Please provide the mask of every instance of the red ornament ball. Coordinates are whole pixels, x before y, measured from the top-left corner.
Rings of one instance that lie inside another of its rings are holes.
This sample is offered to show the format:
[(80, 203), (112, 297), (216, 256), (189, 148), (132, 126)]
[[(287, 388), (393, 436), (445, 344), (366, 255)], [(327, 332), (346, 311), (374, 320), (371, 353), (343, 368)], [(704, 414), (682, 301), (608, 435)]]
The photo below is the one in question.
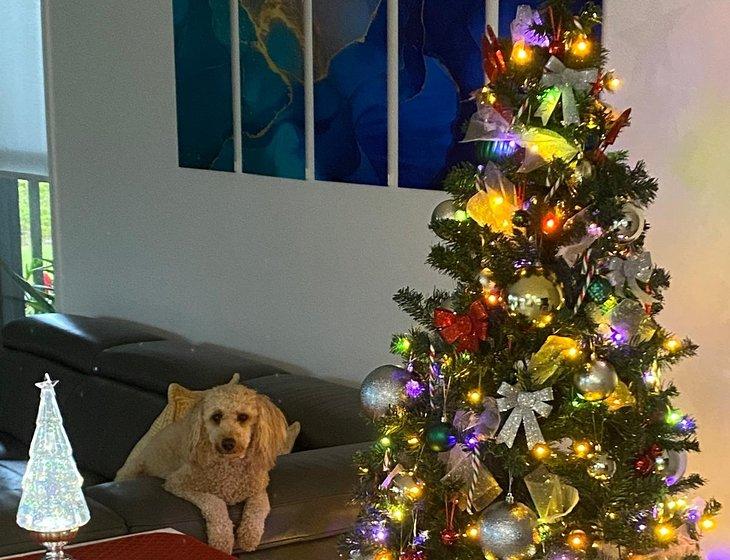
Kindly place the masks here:
[(447, 528), (442, 531), (440, 535), (441, 541), (444, 545), (450, 546), (455, 545), (459, 538), (459, 534), (456, 530)]
[(654, 461), (652, 457), (648, 455), (644, 455), (635, 459), (633, 465), (634, 469), (638, 474), (642, 476), (646, 476), (652, 473), (654, 465)]
[(553, 39), (550, 43), (548, 49), (549, 53), (554, 56), (559, 57), (563, 56), (565, 53), (565, 44), (562, 40), (558, 39)]
[(400, 557), (399, 555), (399, 560), (427, 560), (427, 556), (423, 550), (409, 549), (400, 553)]
[(659, 444), (655, 443), (650, 446), (650, 447), (647, 454), (653, 458), (657, 458), (661, 455), (663, 451), (662, 447)]

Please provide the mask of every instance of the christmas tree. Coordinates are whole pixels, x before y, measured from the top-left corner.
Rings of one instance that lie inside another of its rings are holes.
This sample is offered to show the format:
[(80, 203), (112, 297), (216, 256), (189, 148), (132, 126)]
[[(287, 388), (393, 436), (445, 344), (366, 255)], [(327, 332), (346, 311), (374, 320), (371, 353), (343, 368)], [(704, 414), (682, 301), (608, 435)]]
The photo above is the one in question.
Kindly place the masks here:
[(454, 280), (454, 291), (436, 291), (428, 297), (406, 287), (393, 298), (418, 324), (410, 332), (393, 336), (392, 351), (403, 359), (402, 367), (384, 366), (371, 373), (362, 384), (362, 404), (381, 432), (379, 442), (355, 458), (361, 475), (356, 497), (362, 508), (356, 527), (341, 543), (344, 556), (354, 560), (527, 559), (634, 558), (657, 553), (669, 558), (697, 558), (699, 536), (714, 527), (720, 504), (687, 496), (704, 482), (699, 475), (685, 473), (688, 452), (698, 451), (695, 420), (672, 405), (678, 390), (662, 376), (673, 365), (696, 352), (696, 345), (669, 332), (656, 322), (670, 274), (654, 265), (644, 245), (646, 231), (645, 210), (655, 197), (658, 185), (641, 162), (631, 165), (625, 152), (610, 150), (623, 128), (629, 125), (630, 110), (617, 111), (604, 99), (622, 84), (615, 72), (606, 70), (606, 52), (599, 47), (600, 11), (589, 2), (576, 14), (568, 0), (551, 0), (540, 11), (521, 5), (508, 38), (498, 39), (490, 28), (482, 43), (487, 85), (475, 94), (476, 112), (464, 128), (465, 140), (476, 147), (474, 161), (460, 164), (449, 173), (444, 185), (451, 198), (435, 208), (430, 227), (442, 241), (433, 247), (427, 262)]
[(17, 514), (17, 524), (30, 531), (41, 533), (58, 533), (75, 530), (89, 522), (90, 514), (81, 488), (83, 481), (73, 458), (71, 446), (63, 426), (54, 390), (56, 383), (46, 373), (44, 381), (36, 384), (41, 390), (40, 401), (35, 430), (29, 451), (30, 457), (22, 482), (22, 495)]

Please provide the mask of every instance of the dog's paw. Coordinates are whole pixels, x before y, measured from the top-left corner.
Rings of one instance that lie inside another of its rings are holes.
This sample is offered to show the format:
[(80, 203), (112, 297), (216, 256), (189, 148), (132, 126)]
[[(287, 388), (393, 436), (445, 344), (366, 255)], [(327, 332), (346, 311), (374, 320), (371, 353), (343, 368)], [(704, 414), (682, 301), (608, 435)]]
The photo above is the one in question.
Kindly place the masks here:
[(261, 540), (261, 531), (243, 531), (239, 529), (236, 538), (236, 543), (237, 547), (246, 552), (250, 552), (256, 550)]
[(231, 554), (234, 546), (234, 537), (233, 526), (230, 522), (221, 526), (208, 524), (207, 535), (208, 533), (208, 545), (227, 554)]

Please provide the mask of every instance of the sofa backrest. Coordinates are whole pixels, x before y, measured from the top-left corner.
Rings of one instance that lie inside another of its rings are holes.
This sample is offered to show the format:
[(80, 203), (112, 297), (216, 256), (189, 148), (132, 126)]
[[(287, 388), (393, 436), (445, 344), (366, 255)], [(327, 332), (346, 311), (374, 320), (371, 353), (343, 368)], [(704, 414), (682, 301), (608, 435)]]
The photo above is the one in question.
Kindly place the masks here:
[(250, 355), (207, 345), (194, 345), (176, 335), (117, 319), (100, 319), (58, 314), (29, 317), (10, 323), (3, 329), (0, 353), (0, 432), (6, 432), (28, 444), (34, 432), (39, 393), (34, 384), (47, 372), (59, 382), (55, 391), (78, 465), (111, 480), (134, 446), (164, 407), (169, 383), (176, 382), (191, 389), (205, 389), (227, 382), (235, 372), (240, 374), (242, 383), (270, 397), (282, 410), (290, 422), (299, 421), (303, 426), (294, 451), (355, 443), (372, 440), (372, 431), (360, 415), (358, 390), (318, 379), (292, 374)]

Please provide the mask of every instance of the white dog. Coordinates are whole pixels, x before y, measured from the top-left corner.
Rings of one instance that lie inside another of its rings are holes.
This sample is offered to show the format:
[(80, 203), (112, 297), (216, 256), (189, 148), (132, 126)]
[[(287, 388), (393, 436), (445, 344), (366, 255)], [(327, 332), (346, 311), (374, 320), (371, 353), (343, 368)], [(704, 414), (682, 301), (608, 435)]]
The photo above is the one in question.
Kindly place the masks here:
[[(119, 471), (116, 480), (122, 480), (148, 475), (165, 479), (164, 489), (196, 505), (200, 510), (207, 524), (208, 542), (211, 546), (230, 554), (235, 544), (244, 551), (253, 551), (260, 542), (270, 507), (267, 491), (270, 471), (287, 438), (287, 425), (284, 415), (268, 398), (238, 383), (239, 377), (237, 373), (228, 384), (208, 390), (201, 400), (186, 416), (163, 429), (153, 437), (136, 459)], [(239, 503), (245, 501), (241, 521), (235, 531), (226, 505)]]

